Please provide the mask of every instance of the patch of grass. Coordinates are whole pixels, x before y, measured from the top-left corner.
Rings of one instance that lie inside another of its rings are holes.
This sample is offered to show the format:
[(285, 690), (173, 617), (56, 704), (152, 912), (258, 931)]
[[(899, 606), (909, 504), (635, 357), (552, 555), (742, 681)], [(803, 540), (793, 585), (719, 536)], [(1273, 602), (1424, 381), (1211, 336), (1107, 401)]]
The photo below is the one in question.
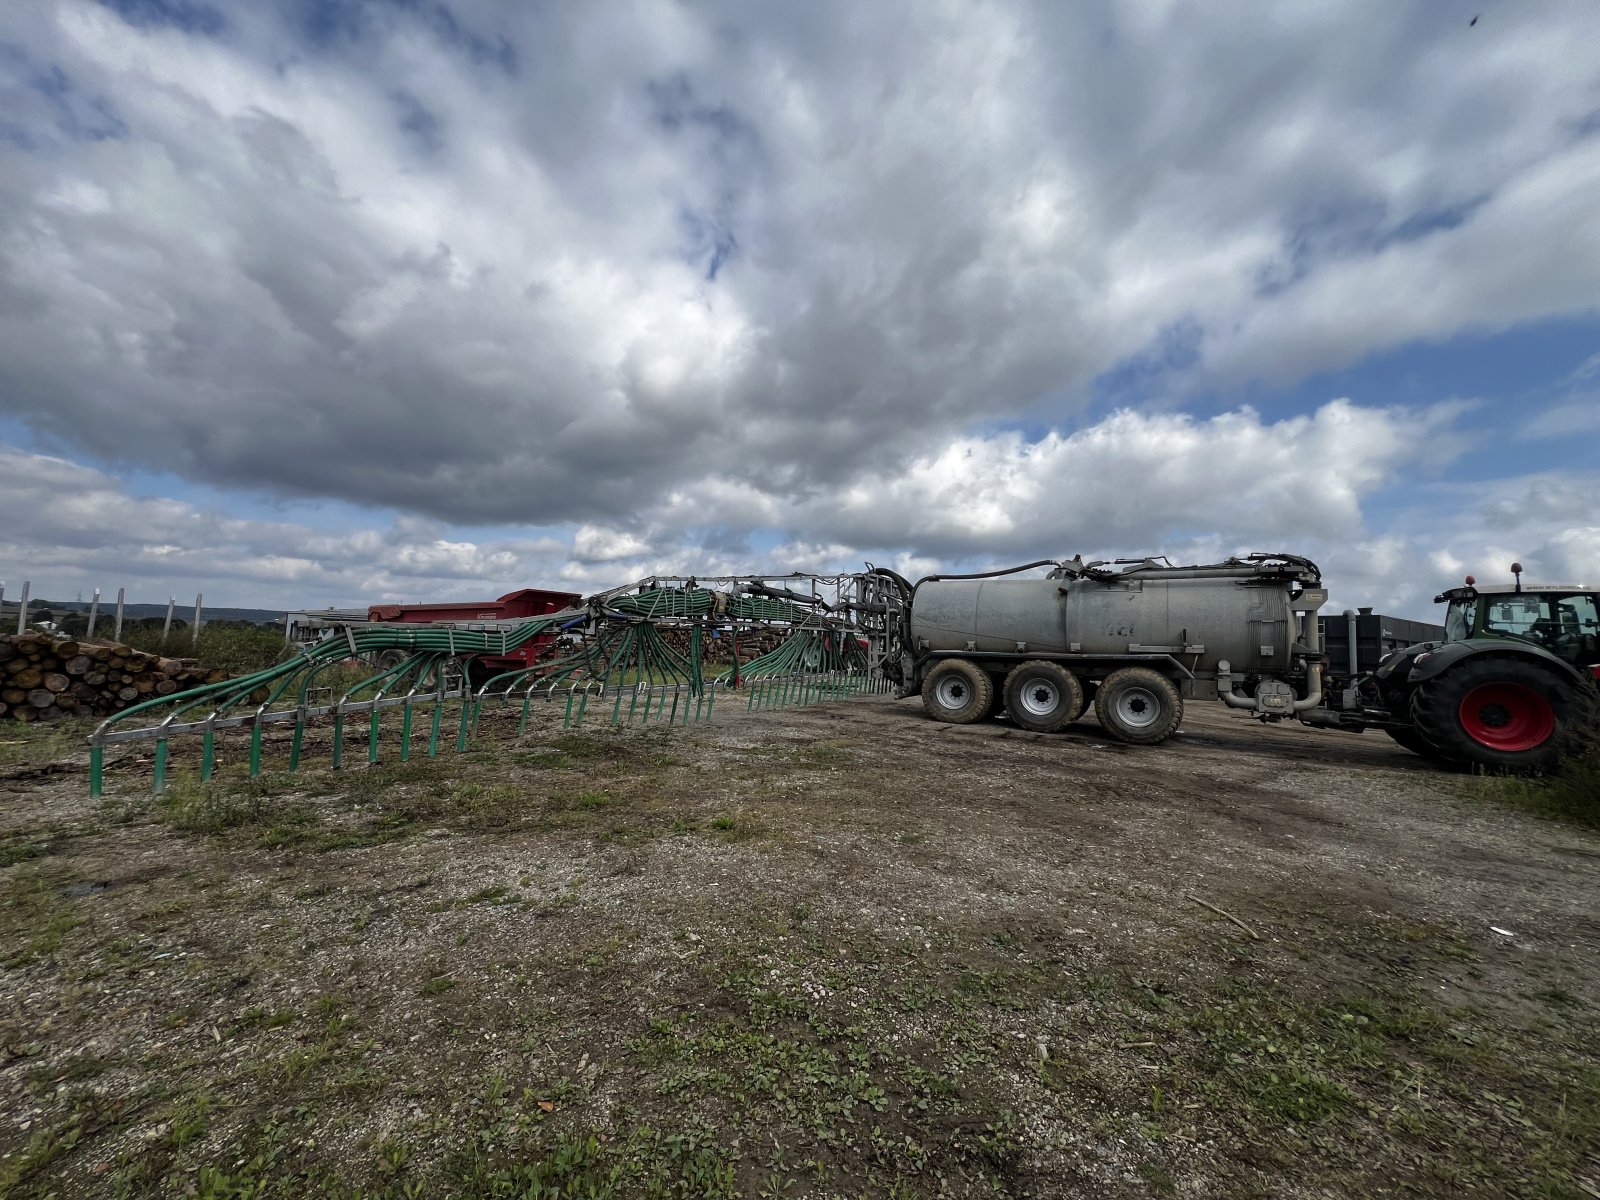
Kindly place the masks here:
[(0, 843), (0, 868), (8, 867), (23, 862), (45, 857), (55, 850), (54, 842), (38, 838), (34, 833), (7, 836)]
[(1473, 787), (1478, 796), (1548, 818), (1591, 829), (1600, 829), (1600, 747), (1596, 747), (1566, 761), (1554, 774), (1539, 779), (1515, 776), (1483, 777), (1474, 780)]
[(419, 989), (418, 994), (425, 997), (440, 995), (457, 987), (455, 980), (445, 975), (438, 975), (427, 980)]
[(47, 723), (35, 722), (27, 724), (8, 720), (0, 723), (0, 770), (35, 767), (69, 760), (80, 761), (86, 757), (86, 739), (100, 719), (89, 719), (73, 717)]

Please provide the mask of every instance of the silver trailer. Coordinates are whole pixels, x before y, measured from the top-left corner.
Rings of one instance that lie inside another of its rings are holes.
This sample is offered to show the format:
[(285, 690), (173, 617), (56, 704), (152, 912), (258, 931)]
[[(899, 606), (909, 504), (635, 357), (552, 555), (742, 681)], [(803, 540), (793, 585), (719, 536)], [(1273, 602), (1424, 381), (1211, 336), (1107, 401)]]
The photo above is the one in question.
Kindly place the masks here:
[[(900, 600), (898, 661), (891, 666), (905, 695), (920, 692), (930, 716), (955, 723), (977, 722), (1001, 708), (1024, 728), (1051, 732), (1078, 718), (1091, 703), (1109, 735), (1141, 745), (1161, 742), (1180, 725), (1184, 699), (1219, 700), (1271, 720), (1297, 716), (1321, 704), (1323, 656), (1316, 613), (1328, 598), (1315, 563), (1291, 554), (1256, 554), (1209, 565), (1175, 566), (1162, 559), (1042, 562), (980, 576), (929, 576), (913, 586), (888, 572)], [(1043, 565), (1051, 568), (1043, 579), (1006, 578)]]

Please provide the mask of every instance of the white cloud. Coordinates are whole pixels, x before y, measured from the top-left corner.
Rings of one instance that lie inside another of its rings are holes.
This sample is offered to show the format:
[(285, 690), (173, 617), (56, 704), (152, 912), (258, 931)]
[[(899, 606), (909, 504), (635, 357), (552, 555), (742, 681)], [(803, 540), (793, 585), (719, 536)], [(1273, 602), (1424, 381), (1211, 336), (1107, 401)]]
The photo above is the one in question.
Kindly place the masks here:
[[(421, 6), (349, 5), (343, 32), (312, 45), (276, 6), (227, 5), (213, 37), (123, 18), (86, 0), (0, 8), (0, 415), (74, 454), (278, 497), (330, 497), (414, 516), (349, 534), (234, 517), (175, 499), (129, 497), (112, 476), (38, 455), (8, 457), (0, 494), (34, 498), (0, 536), (6, 558), (61, 579), (118, 571), (163, 592), (169, 580), (217, 579), (288, 602), (468, 594), (564, 578), (581, 591), (649, 573), (891, 563), (906, 573), (1078, 551), (1212, 556), (1264, 546), (1325, 556), (1358, 602), (1413, 604), (1446, 564), (1478, 562), (1506, 546), (1592, 577), (1593, 532), (1575, 499), (1593, 479), (1504, 481), (1456, 502), (1374, 521), (1374, 496), (1427, 483), (1460, 452), (1454, 410), (1333, 401), (1311, 414), (1170, 411), (1173, 399), (1254, 379), (1295, 380), (1405, 342), (1594, 311), (1600, 292), (1600, 147), (1593, 14), (1586, 5), (1500, 6), (1474, 27), (1430, 6), (927, 4), (509, 6), (461, 0), (447, 37)], [(1078, 427), (1096, 378), (1116, 367), (1149, 381), (1162, 400)], [(1592, 410), (1572, 396), (1525, 424), (1530, 437), (1592, 434)], [(557, 529), (550, 539), (460, 533), (460, 525)]]
[[(350, 6), (341, 35), (313, 46), (272, 6), (228, 6), (215, 37), (122, 18), (84, 0), (0, 8), (0, 98), (19, 137), (0, 143), (0, 407), (44, 436), (108, 460), (151, 465), (216, 484), (374, 503), (454, 521), (640, 525), (668, 498), (719, 482), (766, 522), (820, 490), (843, 490), (937, 454), (980, 421), (1071, 420), (1096, 375), (1137, 355), (1192, 355), (1201, 379), (1296, 378), (1397, 342), (1593, 308), (1600, 284), (1593, 205), (1600, 145), (1591, 128), (1600, 63), (1577, 51), (1592, 18), (1582, 7), (1500, 10), (1474, 28), (1402, 6), (1080, 9), (1033, 3), (820, 5), (806, 11), (651, 3), (550, 9), (459, 3), (447, 37), (423, 8)], [(58, 64), (67, 83), (48, 94), (27, 81)]]

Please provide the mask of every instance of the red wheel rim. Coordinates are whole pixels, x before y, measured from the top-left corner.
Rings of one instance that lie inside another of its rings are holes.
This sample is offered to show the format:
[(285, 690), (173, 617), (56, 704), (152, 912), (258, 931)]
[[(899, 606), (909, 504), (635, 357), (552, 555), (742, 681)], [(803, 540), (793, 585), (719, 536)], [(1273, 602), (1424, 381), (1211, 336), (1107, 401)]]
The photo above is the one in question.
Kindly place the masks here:
[(1513, 683), (1494, 683), (1477, 686), (1464, 696), (1459, 707), (1459, 719), (1464, 732), (1478, 744), (1494, 750), (1511, 753), (1534, 749), (1549, 739), (1555, 727), (1554, 711), (1547, 700), (1529, 687)]

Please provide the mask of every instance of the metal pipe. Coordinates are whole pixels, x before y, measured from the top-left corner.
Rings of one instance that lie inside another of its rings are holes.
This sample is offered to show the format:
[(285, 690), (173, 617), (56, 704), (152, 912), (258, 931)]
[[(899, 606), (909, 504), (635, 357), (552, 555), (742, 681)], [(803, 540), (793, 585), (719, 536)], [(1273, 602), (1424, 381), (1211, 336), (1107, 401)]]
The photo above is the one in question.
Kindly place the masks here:
[(1322, 700), (1322, 643), (1320, 627), (1315, 608), (1306, 608), (1301, 610), (1306, 622), (1304, 642), (1309, 652), (1307, 659), (1307, 694), (1304, 698), (1294, 701), (1291, 707), (1293, 712), (1302, 713), (1320, 705)]
[(1322, 700), (1322, 692), (1321, 665), (1320, 661), (1312, 661), (1308, 667), (1307, 676), (1309, 690), (1307, 696), (1292, 703), (1292, 710), (1296, 713), (1305, 712), (1320, 705)]
[(1244, 709), (1255, 709), (1255, 702), (1250, 698), (1234, 693), (1229, 661), (1220, 659), (1217, 666), (1218, 697), (1230, 707)]
[(1348, 643), (1347, 650), (1347, 662), (1349, 676), (1353, 679), (1359, 672), (1358, 644), (1357, 640), (1358, 618), (1356, 611), (1348, 608), (1343, 613), (1346, 622)]

